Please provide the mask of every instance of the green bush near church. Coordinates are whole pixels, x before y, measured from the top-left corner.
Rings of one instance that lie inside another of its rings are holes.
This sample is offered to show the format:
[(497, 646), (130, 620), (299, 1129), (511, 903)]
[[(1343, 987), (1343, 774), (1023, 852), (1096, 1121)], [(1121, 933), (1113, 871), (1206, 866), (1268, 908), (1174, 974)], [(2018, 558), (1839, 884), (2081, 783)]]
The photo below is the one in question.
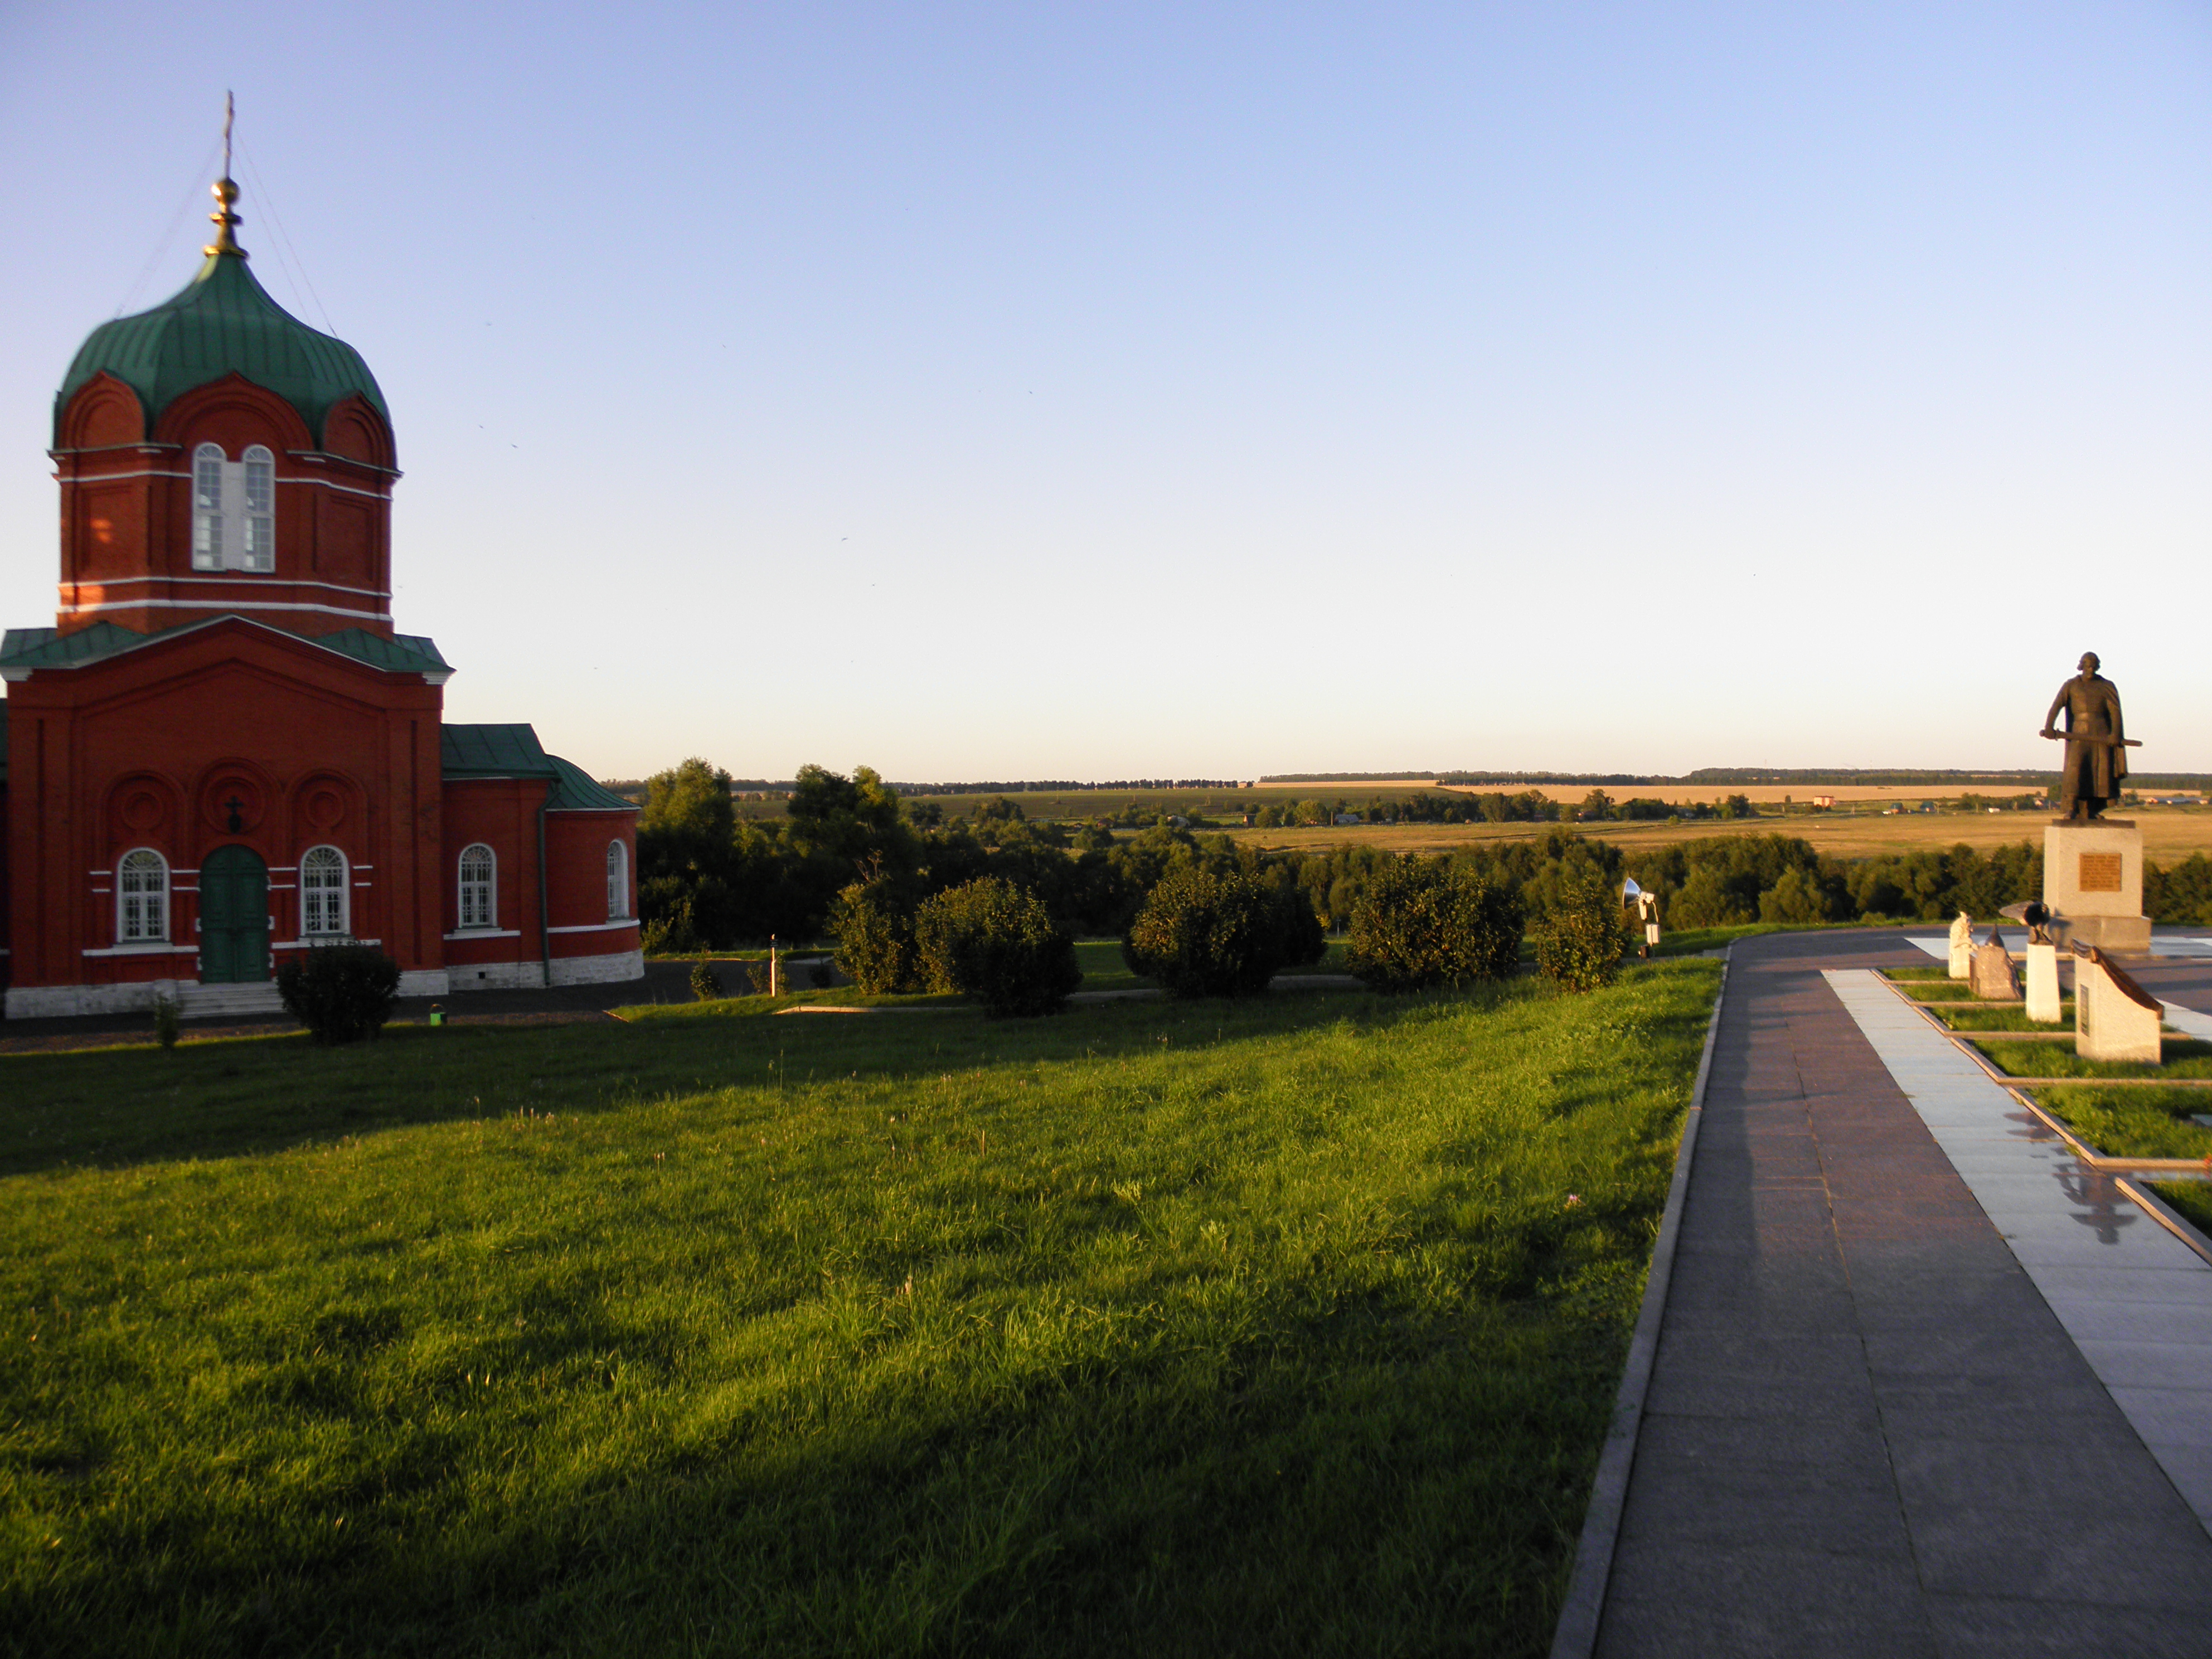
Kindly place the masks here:
[(937, 895), (920, 905), (914, 916), (914, 949), (921, 976), (931, 990), (955, 992), (975, 998), (991, 1015), (1028, 1018), (1060, 1009), (1082, 979), (1072, 937), (1054, 923), (1041, 899), (1002, 878), (982, 878)]
[(1505, 977), (1517, 970), (1525, 922), (1518, 897), (1464, 867), (1455, 868), (1444, 860), (1405, 859), (1377, 873), (1352, 913), (1346, 955), (1351, 972), (1378, 990), (1400, 992)]
[(1626, 946), (1619, 890), (1595, 871), (1571, 873), (1561, 884), (1557, 899), (1537, 930), (1534, 957), (1539, 972), (1569, 991), (1590, 992), (1613, 981)]
[(284, 1008), (306, 1026), (313, 1042), (325, 1046), (356, 1042), (375, 1037), (389, 1020), (397, 997), (401, 969), (396, 961), (372, 945), (347, 942), (314, 945), (280, 966), (276, 975), (276, 988)]
[(1173, 996), (1243, 996), (1263, 991), (1277, 971), (1319, 960), (1327, 941), (1311, 907), (1295, 886), (1240, 870), (1215, 871), (1193, 863), (1174, 867), (1152, 889), (1123, 939), (1123, 957), (1132, 973), (1155, 980)]

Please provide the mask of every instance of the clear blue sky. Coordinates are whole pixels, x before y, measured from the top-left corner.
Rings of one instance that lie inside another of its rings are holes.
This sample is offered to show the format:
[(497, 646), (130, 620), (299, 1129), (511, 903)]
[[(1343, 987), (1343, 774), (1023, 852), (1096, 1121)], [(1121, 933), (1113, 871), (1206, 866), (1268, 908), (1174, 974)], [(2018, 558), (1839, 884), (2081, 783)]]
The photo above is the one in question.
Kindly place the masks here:
[(868, 762), (892, 777), (1103, 777), (1431, 766), (1677, 771), (1702, 764), (2050, 765), (2033, 727), (2081, 649), (2103, 653), (2151, 768), (2212, 769), (2212, 665), (2204, 641), (2212, 498), (2212, 10), (2200, 4), (763, 6), (122, 5), (0, 8), (0, 164), (13, 205), (9, 324), (0, 340), (0, 622), (52, 620), (56, 496), (45, 456), (52, 388), (91, 326), (173, 292), (194, 270), (223, 89), (239, 95), (245, 246), (279, 301), (360, 347), (383, 383), (398, 428), (397, 616), (455, 662), (451, 718), (534, 720), (548, 744), (603, 775), (635, 775), (699, 752), (744, 775)]

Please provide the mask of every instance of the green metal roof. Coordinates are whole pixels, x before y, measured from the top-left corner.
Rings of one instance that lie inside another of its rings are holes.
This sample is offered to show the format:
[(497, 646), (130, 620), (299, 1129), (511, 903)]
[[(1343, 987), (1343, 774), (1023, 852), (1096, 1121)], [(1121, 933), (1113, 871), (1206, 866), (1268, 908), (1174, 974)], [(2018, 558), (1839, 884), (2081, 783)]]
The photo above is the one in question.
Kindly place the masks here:
[(57, 394), (54, 412), (57, 446), (61, 413), (74, 393), (103, 371), (131, 386), (143, 404), (149, 426), (180, 394), (234, 373), (284, 398), (299, 410), (319, 444), (325, 415), (342, 398), (358, 392), (390, 421), (382, 393), (361, 355), (347, 343), (313, 329), (283, 310), (263, 289), (240, 253), (211, 254), (192, 282), (168, 301), (145, 312), (109, 321), (95, 329), (79, 349)]
[(608, 810), (636, 811), (634, 803), (603, 787), (574, 764), (559, 757), (549, 757), (560, 778), (548, 805), (549, 810)]
[(67, 667), (113, 655), (148, 641), (153, 636), (139, 634), (111, 623), (100, 622), (64, 635), (52, 627), (7, 630), (0, 638), (0, 668)]
[[(242, 620), (266, 629), (269, 624), (226, 613), (186, 627), (144, 635), (104, 621), (65, 635), (52, 628), (11, 629), (0, 637), (0, 668), (67, 668), (104, 659), (183, 635), (219, 621)], [(394, 672), (451, 674), (451, 668), (431, 640), (423, 636), (398, 636), (391, 641), (356, 628), (324, 635), (302, 635), (272, 628), (270, 631), (337, 653), (375, 668)]]
[(556, 776), (555, 767), (530, 724), (447, 724), (441, 726), (441, 769), (446, 778), (480, 776)]
[(431, 639), (426, 636), (396, 635), (388, 639), (357, 628), (323, 635), (309, 636), (310, 641), (344, 653), (374, 666), (405, 672), (453, 672)]
[(547, 777), (555, 783), (545, 805), (551, 811), (635, 811), (632, 802), (603, 787), (574, 763), (544, 752), (532, 725), (520, 724), (447, 724), (441, 727), (442, 773), (447, 780), (480, 777)]

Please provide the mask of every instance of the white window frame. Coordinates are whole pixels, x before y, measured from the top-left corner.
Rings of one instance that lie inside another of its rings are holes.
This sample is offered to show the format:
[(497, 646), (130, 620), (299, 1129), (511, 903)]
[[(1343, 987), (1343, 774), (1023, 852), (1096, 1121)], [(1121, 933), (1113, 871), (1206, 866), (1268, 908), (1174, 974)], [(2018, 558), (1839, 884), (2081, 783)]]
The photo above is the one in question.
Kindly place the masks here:
[(229, 461), (221, 446), (206, 441), (193, 449), (191, 567), (197, 571), (232, 570), (265, 574), (274, 571), (275, 456), (269, 447), (256, 444), (243, 450), (240, 461)]
[[(301, 933), (302, 938), (341, 939), (350, 937), (350, 865), (341, 849), (325, 843), (303, 852), (297, 868)], [(311, 880), (310, 870), (320, 872), (331, 870), (335, 860), (336, 881)]]
[[(489, 844), (477, 842), (463, 848), (457, 863), (457, 885), (459, 928), (465, 930), (497, 928), (497, 855)], [(481, 854), (483, 875), (473, 878), (471, 873), (471, 860)]]
[(629, 919), (630, 914), (628, 848), (623, 841), (617, 839), (610, 842), (606, 856), (607, 875), (608, 917), (610, 922)]
[(218, 570), (223, 568), (224, 533), (223, 499), (227, 458), (220, 446), (204, 442), (195, 448), (193, 458), (193, 516), (191, 563), (196, 570)]
[(137, 848), (126, 852), (118, 861), (116, 884), (116, 941), (122, 945), (165, 943), (169, 939), (170, 869), (167, 859), (155, 848)]

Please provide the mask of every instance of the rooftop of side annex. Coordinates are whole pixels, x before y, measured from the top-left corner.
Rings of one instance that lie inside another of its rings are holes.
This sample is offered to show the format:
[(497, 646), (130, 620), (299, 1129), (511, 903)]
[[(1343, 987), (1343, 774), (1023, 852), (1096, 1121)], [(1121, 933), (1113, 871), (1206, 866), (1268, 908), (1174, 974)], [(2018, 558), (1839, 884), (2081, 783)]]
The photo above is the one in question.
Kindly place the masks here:
[[(95, 326), (76, 351), (54, 396), (52, 441), (64, 528), (56, 622), (0, 633), (0, 683), (105, 661), (209, 629), (263, 629), (290, 644), (442, 685), (455, 672), (430, 638), (396, 632), (392, 613), (387, 508), (399, 471), (388, 404), (361, 352), (289, 313), (262, 286), (239, 239), (240, 188), (230, 176), (228, 118), (222, 176), (212, 185), (214, 234), (191, 280), (162, 303)], [(546, 752), (529, 724), (445, 724), (441, 731), (445, 775), (544, 777), (556, 810), (629, 807), (571, 762)], [(127, 523), (107, 505), (117, 483), (159, 477), (189, 485), (189, 549), (168, 547), (155, 511)], [(317, 514), (317, 560), (306, 568), (292, 527)], [(8, 704), (0, 696), (0, 785), (8, 775)]]

